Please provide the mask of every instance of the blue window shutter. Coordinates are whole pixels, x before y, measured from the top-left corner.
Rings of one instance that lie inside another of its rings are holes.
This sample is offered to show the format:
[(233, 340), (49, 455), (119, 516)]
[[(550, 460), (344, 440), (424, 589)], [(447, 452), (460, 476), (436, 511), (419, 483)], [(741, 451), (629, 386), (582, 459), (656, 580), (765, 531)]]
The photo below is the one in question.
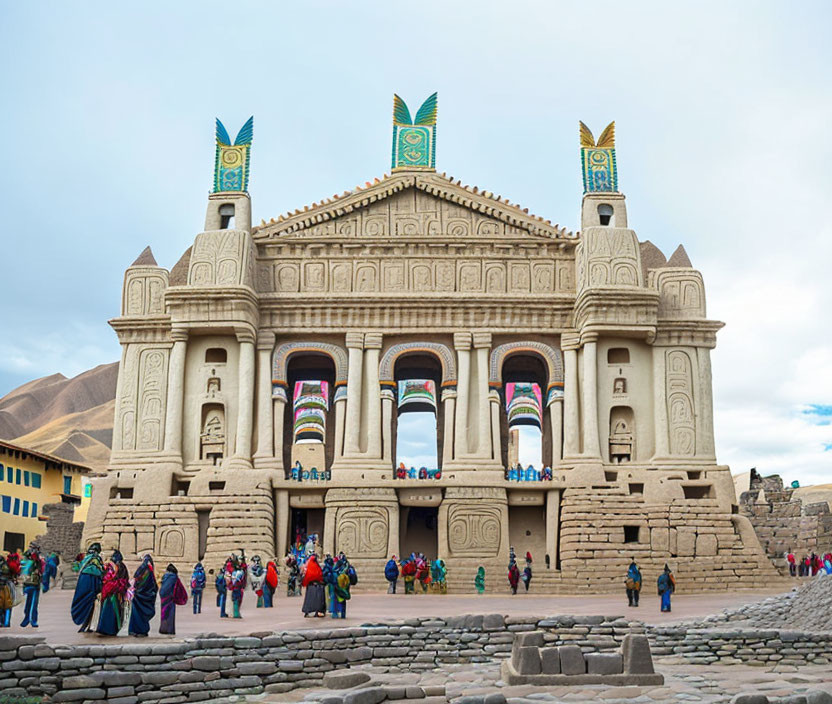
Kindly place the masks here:
[(20, 468), (16, 468), (16, 479), (15, 483), (18, 485), (22, 484), (21, 483), (21, 475), (22, 473)]
[(35, 488), (41, 488), (41, 477), (40, 473), (32, 472), (32, 486)]
[(26, 500), (23, 501), (23, 505), (22, 516), (24, 517), (28, 517), (29, 515), (29, 502)]
[(24, 485), (29, 487), (30, 483), (30, 474), (28, 470), (24, 470)]
[(3, 494), (2, 499), (2, 508), (3, 512), (7, 513), (11, 513), (11, 497)]
[(4, 481), (5, 469), (4, 465), (0, 462), (0, 482)]
[(7, 482), (9, 483), (13, 483), (13, 469), (10, 465), (7, 468)]
[(70, 476), (64, 476), (64, 489), (63, 493), (66, 494), (71, 494), (71, 487), (72, 477)]
[(31, 517), (36, 518), (38, 514), (37, 513), (38, 505), (36, 502), (32, 502), (32, 504)]
[(20, 511), (20, 499), (18, 498), (14, 498), (13, 511), (13, 515), (19, 515)]

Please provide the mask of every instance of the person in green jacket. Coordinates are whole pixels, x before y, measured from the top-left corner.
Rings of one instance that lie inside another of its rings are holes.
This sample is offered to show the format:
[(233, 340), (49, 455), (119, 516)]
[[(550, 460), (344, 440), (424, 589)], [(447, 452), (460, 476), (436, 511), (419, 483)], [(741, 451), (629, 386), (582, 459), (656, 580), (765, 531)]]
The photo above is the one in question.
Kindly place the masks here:
[(485, 590), (485, 570), (483, 566), (479, 566), (474, 582), (477, 590), (478, 594), (483, 594)]

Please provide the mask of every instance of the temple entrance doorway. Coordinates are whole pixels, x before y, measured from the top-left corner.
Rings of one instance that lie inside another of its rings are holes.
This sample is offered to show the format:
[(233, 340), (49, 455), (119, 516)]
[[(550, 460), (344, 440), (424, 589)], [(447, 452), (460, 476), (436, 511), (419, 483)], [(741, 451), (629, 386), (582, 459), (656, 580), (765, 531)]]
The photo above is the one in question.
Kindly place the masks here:
[(401, 556), (406, 556), (412, 553), (422, 553), (429, 559), (436, 559), (438, 555), (438, 507), (414, 507), (400, 506), (400, 544)]
[[(299, 539), (303, 545), (310, 535), (317, 535), (318, 541), (322, 542), (323, 538), (325, 509), (303, 509), (293, 508), (291, 511), (290, 542), (292, 546), (296, 546)], [(325, 549), (331, 550), (331, 546), (324, 546)]]
[(517, 556), (518, 566), (521, 571), (525, 565), (526, 552), (530, 552), (533, 559), (532, 568), (537, 567), (544, 568), (546, 549), (546, 519), (544, 506), (510, 506), (508, 510), (509, 516), (509, 542), (514, 548)]

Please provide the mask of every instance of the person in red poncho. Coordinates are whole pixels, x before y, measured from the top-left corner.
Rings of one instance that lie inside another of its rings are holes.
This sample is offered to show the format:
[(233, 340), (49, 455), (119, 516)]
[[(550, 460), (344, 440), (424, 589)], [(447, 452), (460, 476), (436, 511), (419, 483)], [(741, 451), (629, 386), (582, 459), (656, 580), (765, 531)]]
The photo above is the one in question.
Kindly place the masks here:
[(312, 553), (307, 559), (301, 585), (306, 589), (302, 609), (305, 618), (312, 614), (318, 617), (324, 617), (326, 610), (326, 606), (323, 575), (322, 570), (318, 562), (316, 553)]
[(511, 589), (512, 596), (516, 594), (520, 578), (520, 572), (517, 566), (516, 562), (512, 562), (509, 568), (508, 573), (508, 578)]
[(266, 569), (266, 576), (262, 587), (263, 605), (264, 608), (273, 608), (273, 602), (274, 594), (278, 586), (279, 576), (276, 563), (273, 561), (268, 561)]
[(126, 603), (126, 596), (129, 586), (129, 573), (123, 561), (123, 557), (119, 550), (115, 550), (103, 576), (102, 589), (100, 596), (101, 603), (100, 614), (96, 632), (103, 635), (116, 636), (122, 628)]

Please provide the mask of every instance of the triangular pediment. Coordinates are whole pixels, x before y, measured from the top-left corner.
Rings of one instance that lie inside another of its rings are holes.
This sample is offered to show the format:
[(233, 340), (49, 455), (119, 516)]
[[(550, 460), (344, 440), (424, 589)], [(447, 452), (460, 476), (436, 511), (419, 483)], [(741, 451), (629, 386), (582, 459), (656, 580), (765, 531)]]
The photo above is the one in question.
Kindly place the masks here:
[(443, 175), (432, 173), (399, 172), (323, 202), (305, 208), (254, 228), (253, 235), (255, 241), (262, 242), (275, 239), (406, 239), (410, 237), (446, 241), (450, 239), (507, 239), (530, 237), (534, 239), (574, 239), (576, 235), (489, 192), (462, 185)]

